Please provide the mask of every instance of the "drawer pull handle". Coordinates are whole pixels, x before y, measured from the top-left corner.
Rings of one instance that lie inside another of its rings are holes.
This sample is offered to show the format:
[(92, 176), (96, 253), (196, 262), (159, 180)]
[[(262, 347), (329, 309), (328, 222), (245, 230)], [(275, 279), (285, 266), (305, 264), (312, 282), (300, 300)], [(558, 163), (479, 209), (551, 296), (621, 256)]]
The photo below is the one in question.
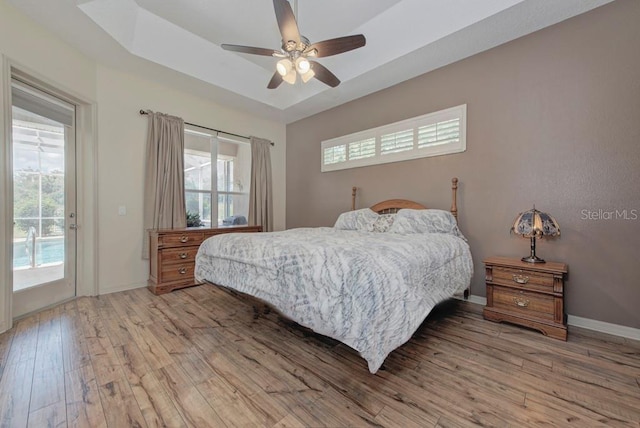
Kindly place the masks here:
[(520, 307), (526, 307), (530, 304), (529, 300), (523, 299), (517, 298), (519, 297), (514, 297), (513, 300), (516, 305)]
[(514, 281), (519, 284), (525, 284), (529, 281), (529, 277), (528, 276), (518, 275), (513, 275), (513, 281)]
[(180, 259), (186, 259), (188, 255), (186, 252), (182, 252), (184, 253), (180, 253), (179, 256)]
[(188, 268), (182, 267), (178, 269), (179, 274), (183, 275), (187, 273), (187, 269)]
[(188, 236), (184, 235), (182, 237), (181, 235), (180, 241), (181, 243), (185, 243), (188, 242)]

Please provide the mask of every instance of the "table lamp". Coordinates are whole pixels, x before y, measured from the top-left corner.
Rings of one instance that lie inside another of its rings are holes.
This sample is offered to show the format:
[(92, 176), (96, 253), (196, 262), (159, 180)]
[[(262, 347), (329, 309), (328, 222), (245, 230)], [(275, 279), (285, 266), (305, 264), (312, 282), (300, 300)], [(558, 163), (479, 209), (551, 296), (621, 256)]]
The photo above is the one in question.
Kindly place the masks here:
[(511, 233), (514, 233), (526, 238), (530, 238), (531, 246), (531, 251), (530, 255), (521, 259), (523, 262), (534, 263), (544, 263), (546, 261), (536, 256), (536, 238), (550, 237), (560, 235), (560, 229), (556, 220), (550, 215), (535, 209), (535, 204), (533, 209), (520, 213), (516, 218), (511, 229)]

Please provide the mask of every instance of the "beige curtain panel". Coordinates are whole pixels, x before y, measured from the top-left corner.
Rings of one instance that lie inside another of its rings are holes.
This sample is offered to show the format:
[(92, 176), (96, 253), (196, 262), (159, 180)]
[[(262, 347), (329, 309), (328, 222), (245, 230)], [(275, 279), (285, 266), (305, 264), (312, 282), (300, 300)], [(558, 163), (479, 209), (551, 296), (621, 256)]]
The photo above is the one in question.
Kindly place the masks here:
[(272, 175), (270, 153), (271, 141), (254, 137), (250, 137), (251, 149), (251, 176), (249, 206), (249, 217), (248, 221), (250, 225), (261, 225), (264, 232), (273, 231), (273, 214), (272, 191)]
[(149, 229), (179, 228), (186, 227), (186, 215), (184, 185), (184, 121), (180, 118), (160, 113), (148, 111), (149, 119), (145, 172), (143, 258), (149, 259)]

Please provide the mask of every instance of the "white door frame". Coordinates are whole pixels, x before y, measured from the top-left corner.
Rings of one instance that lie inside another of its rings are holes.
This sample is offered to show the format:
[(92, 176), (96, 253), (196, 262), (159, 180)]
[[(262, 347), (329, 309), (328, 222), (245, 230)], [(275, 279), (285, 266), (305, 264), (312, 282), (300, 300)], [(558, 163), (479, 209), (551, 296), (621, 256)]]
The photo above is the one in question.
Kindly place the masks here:
[[(76, 296), (99, 295), (98, 274), (98, 247), (97, 236), (98, 217), (97, 202), (97, 106), (95, 102), (59, 84), (3, 55), (0, 71), (0, 164), (5, 173), (0, 179), (0, 201), (13, 201), (13, 186), (10, 166), (11, 116), (11, 79), (12, 75), (54, 94), (76, 106), (76, 160), (77, 198), (76, 218), (79, 228), (76, 232), (77, 248)], [(0, 333), (12, 327), (12, 290), (13, 276), (11, 260), (13, 248), (10, 238), (13, 230), (11, 204), (3, 203), (0, 212), (0, 261), (0, 279)]]
[[(70, 300), (76, 297), (76, 271), (77, 245), (75, 225), (76, 221), (75, 214), (77, 210), (76, 180), (76, 146), (75, 105), (68, 103), (57, 97), (23, 82), (17, 77), (12, 80), (12, 97), (16, 95), (13, 89), (36, 96), (39, 101), (34, 103), (49, 106), (62, 102), (72, 113), (69, 117), (60, 119), (59, 126), (64, 129), (63, 155), (64, 159), (64, 173), (63, 231), (64, 253), (61, 270), (52, 271), (47, 268), (26, 269), (23, 274), (49, 271), (51, 275), (44, 275), (40, 278), (41, 282), (27, 286), (21, 285), (17, 270), (13, 270), (13, 281), (12, 308), (13, 316), (17, 318), (29, 313)], [(22, 107), (14, 97), (12, 103), (36, 114), (48, 115), (31, 109), (28, 102)], [(12, 164), (14, 180), (22, 165)], [(11, 143), (12, 150), (16, 149), (15, 131), (14, 130)], [(15, 192), (19, 190), (14, 181), (14, 214), (15, 216)], [(13, 235), (13, 251), (16, 251), (16, 239)], [(44, 237), (44, 230), (39, 230), (38, 236)], [(36, 260), (32, 260), (32, 266), (36, 267)], [(16, 118), (12, 117), (12, 129)], [(33, 244), (35, 251), (36, 243), (34, 239)], [(16, 220), (14, 216), (14, 233)], [(14, 152), (13, 161), (16, 157)]]

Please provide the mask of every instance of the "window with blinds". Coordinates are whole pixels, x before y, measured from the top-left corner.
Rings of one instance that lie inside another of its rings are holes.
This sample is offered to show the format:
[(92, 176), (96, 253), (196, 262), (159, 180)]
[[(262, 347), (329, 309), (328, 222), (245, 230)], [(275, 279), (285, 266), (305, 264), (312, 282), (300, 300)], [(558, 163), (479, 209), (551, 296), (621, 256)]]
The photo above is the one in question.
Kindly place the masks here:
[(412, 150), (414, 145), (414, 134), (413, 129), (409, 129), (380, 136), (380, 153), (383, 155), (392, 153), (396, 153), (408, 150)]
[[(375, 138), (370, 138), (365, 140), (360, 141), (352, 142), (348, 144), (349, 150), (349, 159), (355, 160), (360, 159), (368, 158), (374, 156), (376, 151), (376, 142)], [(341, 147), (339, 146), (333, 146), (336, 147)], [(343, 161), (347, 159), (345, 158)]]
[(341, 145), (337, 146), (329, 147), (324, 149), (324, 154), (323, 159), (326, 164), (333, 164), (343, 162), (347, 160), (346, 151), (346, 145)]
[(321, 142), (322, 152), (321, 171), (325, 172), (337, 170), (433, 156), (464, 152), (466, 148), (466, 104), (455, 107), (371, 129)]
[(418, 127), (418, 148), (422, 148), (430, 146), (452, 143), (458, 143), (460, 136), (460, 118), (448, 120), (426, 126)]

